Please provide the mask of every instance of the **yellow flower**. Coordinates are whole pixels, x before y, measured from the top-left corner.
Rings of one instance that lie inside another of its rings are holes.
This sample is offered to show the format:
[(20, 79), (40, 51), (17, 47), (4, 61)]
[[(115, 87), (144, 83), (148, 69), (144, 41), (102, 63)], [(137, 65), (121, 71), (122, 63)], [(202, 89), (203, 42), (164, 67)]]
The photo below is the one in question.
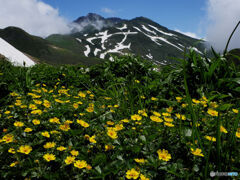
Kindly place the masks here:
[(135, 158), (134, 160), (136, 160), (134, 161), (140, 164), (144, 164), (146, 161), (146, 160), (142, 158), (142, 159)]
[(93, 112), (94, 111), (94, 107), (89, 107), (85, 109), (87, 110), (85, 111), (89, 112)]
[(164, 122), (164, 125), (170, 127), (174, 127), (174, 124), (166, 122)]
[(220, 126), (220, 131), (224, 133), (228, 133), (228, 131), (222, 126)]
[(158, 99), (159, 98), (151, 97), (152, 102), (153, 101), (157, 101)]
[(84, 116), (86, 114), (84, 113), (79, 113), (80, 116)]
[(52, 134), (56, 134), (61, 133), (59, 131), (55, 130), (49, 132)]
[(162, 113), (163, 116), (171, 116), (171, 114), (169, 113)]
[(142, 119), (142, 116), (138, 115), (139, 114), (133, 114), (135, 115), (131, 115), (131, 119), (133, 120), (137, 120), (138, 121)]
[(104, 97), (105, 100), (111, 100), (113, 98), (109, 97)]
[(46, 149), (52, 148), (56, 146), (56, 143), (54, 142), (47, 142), (43, 147)]
[(168, 107), (170, 108), (166, 108), (166, 111), (170, 113), (173, 111), (173, 107)]
[(79, 105), (84, 104), (80, 101), (78, 101), (77, 104), (81, 104)]
[(135, 80), (136, 83), (140, 83), (140, 81), (139, 80)]
[(107, 134), (107, 135), (113, 139), (114, 139), (118, 138), (117, 133), (117, 132), (112, 129), (108, 129)]
[(177, 102), (181, 102), (182, 98), (183, 97), (176, 97)]
[(93, 136), (89, 137), (89, 141), (92, 143), (96, 143), (95, 136), (94, 134)]
[(35, 110), (37, 109), (37, 106), (34, 104), (30, 104), (29, 107), (30, 109)]
[(122, 119), (121, 122), (128, 123), (130, 121), (127, 119)]
[(4, 114), (8, 115), (8, 114), (12, 113), (9, 111), (5, 111)]
[(140, 96), (141, 99), (145, 99), (147, 97), (143, 96)]
[(237, 114), (239, 111), (236, 109), (232, 109), (233, 112)]
[(29, 154), (32, 150), (32, 147), (28, 145), (23, 145), (19, 147), (18, 152), (25, 154)]
[(80, 169), (87, 167), (87, 165), (86, 161), (83, 160), (79, 160), (75, 162), (74, 165), (76, 167)]
[(119, 131), (123, 129), (124, 128), (123, 124), (116, 124), (114, 128), (112, 128), (116, 131)]
[(111, 145), (105, 145), (105, 151), (111, 150), (115, 148), (115, 146)]
[(60, 129), (64, 131), (66, 131), (70, 130), (70, 127), (68, 123), (64, 123), (64, 124), (59, 126)]
[(149, 180), (149, 178), (146, 178), (142, 173), (140, 176), (140, 180)]
[(47, 108), (48, 108), (52, 105), (51, 104), (48, 100), (44, 100), (43, 105)]
[(50, 135), (48, 131), (45, 131), (40, 134), (45, 137), (50, 138)]
[(56, 159), (55, 155), (54, 154), (50, 154), (48, 153), (44, 155), (43, 157), (47, 162), (48, 160), (48, 162)]
[(55, 117), (54, 118), (50, 118), (49, 121), (51, 123), (61, 124), (60, 123), (59, 118)]
[(13, 142), (14, 138), (14, 135), (10, 134), (5, 134), (7, 135), (3, 136), (2, 141), (6, 142), (7, 143)]
[(109, 125), (114, 125), (114, 122), (110, 121), (107, 121), (106, 124)]
[(82, 120), (77, 120), (77, 123), (81, 125), (81, 126), (86, 128), (89, 127), (89, 124), (86, 122)]
[(17, 121), (13, 124), (15, 125), (13, 126), (20, 127), (24, 126), (24, 123), (20, 122), (21, 121)]
[(158, 154), (159, 160), (168, 161), (171, 159), (171, 154), (169, 154), (167, 150), (164, 149), (160, 150), (160, 148), (157, 152)]
[(161, 117), (161, 114), (155, 111), (152, 112), (155, 116), (160, 117)]
[(86, 96), (86, 94), (82, 92), (79, 92), (78, 95), (79, 96), (83, 98), (87, 97)]
[(42, 113), (42, 111), (40, 110), (35, 110), (31, 111), (31, 114), (36, 114), (41, 115)]
[(24, 132), (31, 132), (33, 130), (30, 128), (26, 128), (25, 127)]
[(192, 102), (196, 104), (199, 104), (201, 102), (199, 100), (193, 99), (192, 98)]
[(57, 147), (58, 152), (59, 151), (63, 151), (67, 149), (63, 146), (61, 146)]
[(13, 167), (17, 165), (18, 164), (20, 163), (17, 161), (16, 161), (12, 163), (11, 162), (10, 167)]
[(65, 123), (70, 124), (72, 124), (74, 122), (70, 120), (66, 120)]
[(14, 148), (11, 148), (7, 151), (10, 153), (15, 154), (16, 152)]
[(202, 150), (198, 148), (195, 149), (195, 151), (192, 147), (191, 149), (191, 153), (196, 156), (200, 156), (204, 157), (203, 153), (202, 155)]
[(35, 104), (39, 104), (38, 105), (42, 104), (42, 101), (38, 100), (33, 100)]
[(212, 116), (218, 116), (218, 112), (212, 109), (208, 109), (207, 113)]
[(76, 103), (74, 103), (73, 106), (74, 109), (78, 109), (79, 105)]
[(239, 138), (240, 138), (240, 129), (239, 127), (236, 133), (236, 137)]
[(171, 122), (169, 123), (173, 122), (173, 119), (168, 117), (164, 117), (164, 120), (167, 122)]
[(65, 163), (68, 165), (74, 162), (75, 161), (75, 157), (73, 156), (67, 156), (65, 160)]
[(39, 125), (40, 123), (40, 121), (36, 119), (32, 120), (32, 123), (35, 125)]
[(182, 106), (182, 108), (188, 107), (186, 106), (189, 104), (184, 104), (180, 105)]
[(206, 139), (210, 141), (216, 142), (216, 138), (214, 137), (209, 136), (205, 136)]
[(14, 97), (15, 96), (19, 96), (19, 94), (15, 92), (13, 92), (9, 94)]
[(218, 106), (216, 102), (210, 102), (210, 107), (215, 108), (219, 107)]
[(92, 168), (92, 166), (88, 164), (86, 167), (87, 170), (91, 170)]
[(150, 119), (155, 122), (162, 122), (164, 121), (160, 118), (156, 116), (150, 116)]
[(72, 150), (70, 153), (74, 156), (78, 156), (79, 154), (79, 152), (75, 150)]
[(138, 178), (140, 173), (133, 168), (132, 169), (127, 171), (126, 174), (126, 178), (129, 179), (137, 179)]

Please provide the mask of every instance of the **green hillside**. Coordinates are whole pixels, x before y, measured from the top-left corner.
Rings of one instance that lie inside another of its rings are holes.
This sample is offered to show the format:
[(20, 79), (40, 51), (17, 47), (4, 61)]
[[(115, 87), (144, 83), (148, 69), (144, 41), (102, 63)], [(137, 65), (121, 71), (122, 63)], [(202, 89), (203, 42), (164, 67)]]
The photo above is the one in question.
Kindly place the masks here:
[(75, 51), (58, 47), (44, 39), (36, 36), (33, 36), (27, 33), (21, 29), (19, 28), (13, 27), (9, 27), (4, 29), (0, 30), (0, 37), (2, 38), (19, 50), (36, 58), (45, 63), (53, 64), (57, 65), (58, 64), (78, 64), (91, 65), (102, 62), (103, 61), (97, 58), (88, 58)]

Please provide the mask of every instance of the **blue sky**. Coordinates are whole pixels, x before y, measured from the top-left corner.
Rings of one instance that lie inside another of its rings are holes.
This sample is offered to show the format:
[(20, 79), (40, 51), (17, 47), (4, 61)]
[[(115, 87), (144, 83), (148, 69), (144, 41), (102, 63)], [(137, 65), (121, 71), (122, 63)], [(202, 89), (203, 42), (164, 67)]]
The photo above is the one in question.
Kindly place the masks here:
[(72, 21), (73, 20), (80, 16), (83, 16), (90, 12), (96, 13), (101, 15), (104, 17), (110, 17), (114, 16), (119, 17), (125, 19), (131, 19), (139, 16), (143, 16), (151, 19), (156, 22), (173, 30), (177, 29), (181, 31), (188, 32), (192, 32), (204, 38), (205, 32), (200, 26), (201, 22), (206, 14), (206, 1), (204, 0), (139, 0), (42, 0), (46, 3), (59, 10), (59, 14)]

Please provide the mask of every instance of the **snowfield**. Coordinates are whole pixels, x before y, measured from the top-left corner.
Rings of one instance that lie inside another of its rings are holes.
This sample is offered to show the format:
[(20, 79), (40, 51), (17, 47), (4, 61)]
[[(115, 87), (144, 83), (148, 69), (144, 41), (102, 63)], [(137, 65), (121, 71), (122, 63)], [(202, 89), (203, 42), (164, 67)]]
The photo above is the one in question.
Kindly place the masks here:
[(7, 42), (1, 38), (0, 39), (0, 54), (1, 54), (7, 58), (13, 65), (18, 66), (23, 66), (23, 65), (25, 61), (25, 66), (27, 67), (35, 65), (36, 63), (33, 61), (20, 51), (18, 50)]

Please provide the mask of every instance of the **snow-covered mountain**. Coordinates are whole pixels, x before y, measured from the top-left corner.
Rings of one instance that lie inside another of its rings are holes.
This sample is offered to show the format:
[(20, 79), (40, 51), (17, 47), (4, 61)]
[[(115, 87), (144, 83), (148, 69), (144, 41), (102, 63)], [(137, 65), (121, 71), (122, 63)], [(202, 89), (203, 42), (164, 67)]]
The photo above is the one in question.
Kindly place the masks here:
[[(32, 57), (39, 62), (43, 62), (53, 64), (79, 64), (90, 65), (100, 63), (104, 60), (108, 59), (113, 60), (112, 55), (116, 55), (133, 54), (152, 61), (157, 64), (166, 64), (174, 62), (174, 58), (179, 58), (183, 57), (184, 49), (192, 48), (200, 54), (203, 54), (205, 48), (204, 44), (195, 39), (175, 31), (169, 29), (145, 17), (140, 17), (129, 20), (125, 20), (118, 18), (104, 18), (96, 14), (91, 13), (86, 16), (80, 17), (72, 23), (74, 24), (72, 33), (64, 35), (57, 34), (51, 35), (45, 39), (28, 34), (24, 30), (14, 27), (9, 27), (4, 29), (0, 29), (0, 37), (20, 51)], [(0, 51), (2, 50), (5, 48), (1, 48)]]
[(0, 39), (0, 54), (7, 58), (7, 59), (15, 65), (18, 66), (23, 66), (25, 64), (26, 68), (27, 67), (35, 65), (35, 62), (29, 58), (24, 54), (20, 51), (18, 50), (7, 42), (1, 38)]
[[(174, 61), (173, 58), (178, 58), (183, 56), (184, 49), (194, 48), (194, 50), (200, 54), (203, 54), (204, 48), (203, 43), (195, 44), (198, 40), (169, 29), (158, 24), (147, 18), (143, 17), (139, 17), (131, 20), (120, 20), (110, 26), (103, 26), (98, 30), (94, 28), (88, 31), (81, 31), (67, 35), (53, 35), (48, 37), (47, 40), (57, 46), (68, 48), (65, 44), (75, 44), (72, 42), (77, 41), (78, 45), (73, 49), (81, 49), (81, 54), (87, 57), (95, 57), (103, 59), (112, 59), (111, 55), (135, 54), (155, 62), (156, 63), (170, 63)], [(85, 18), (81, 17), (79, 22), (83, 22), (83, 19), (87, 20), (91, 22), (90, 24), (96, 24), (104, 19), (98, 15), (91, 16), (89, 19), (89, 16)]]

